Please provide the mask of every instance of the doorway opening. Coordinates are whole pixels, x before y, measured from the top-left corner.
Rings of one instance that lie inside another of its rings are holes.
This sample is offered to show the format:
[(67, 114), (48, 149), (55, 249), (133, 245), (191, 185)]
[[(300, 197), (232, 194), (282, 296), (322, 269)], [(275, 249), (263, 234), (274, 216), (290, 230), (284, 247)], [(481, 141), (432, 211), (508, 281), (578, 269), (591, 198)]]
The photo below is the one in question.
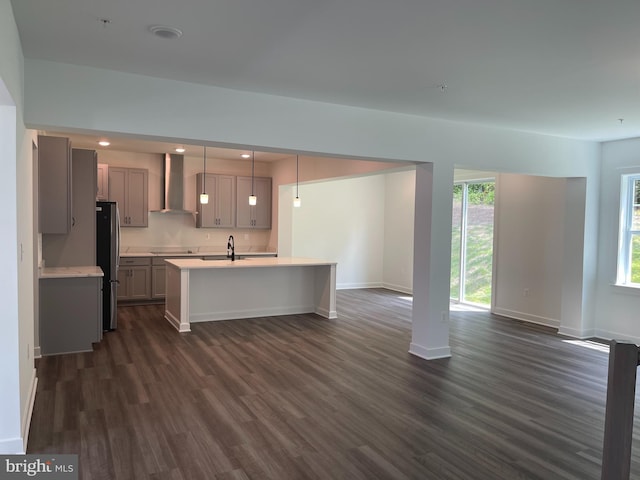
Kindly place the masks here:
[(482, 306), (488, 309), (491, 305), (492, 291), (493, 249), (495, 181), (491, 179), (458, 182), (454, 184), (452, 222), (451, 294), (451, 300), (455, 302)]

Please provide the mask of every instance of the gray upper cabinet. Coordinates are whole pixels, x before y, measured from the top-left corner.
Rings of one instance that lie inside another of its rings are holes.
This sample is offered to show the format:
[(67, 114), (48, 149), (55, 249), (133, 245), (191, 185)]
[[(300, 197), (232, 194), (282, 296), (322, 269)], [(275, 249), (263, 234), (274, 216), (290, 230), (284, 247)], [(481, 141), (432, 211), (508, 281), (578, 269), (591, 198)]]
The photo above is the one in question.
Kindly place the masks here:
[(252, 178), (239, 176), (237, 178), (236, 226), (239, 228), (258, 228), (267, 229), (271, 228), (272, 183), (271, 178), (265, 177), (255, 177), (253, 180), (253, 192), (257, 198), (257, 205), (251, 207), (248, 203), (248, 199), (252, 192)]
[(106, 201), (109, 199), (108, 176), (108, 164), (97, 163), (97, 186), (96, 201)]
[(47, 234), (65, 234), (69, 232), (72, 224), (72, 170), (70, 142), (68, 138), (44, 136), (38, 136), (38, 177), (39, 199), (39, 232)]
[(108, 170), (109, 186), (109, 200), (117, 202), (119, 210), (120, 220), (121, 227), (148, 227), (148, 170), (144, 169), (127, 168), (110, 166)]
[[(235, 185), (235, 176), (229, 175), (206, 174), (206, 183), (203, 187), (203, 174), (199, 173), (196, 177), (196, 202), (197, 208), (196, 227), (201, 228), (234, 228), (236, 219), (235, 196), (236, 183)], [(209, 204), (200, 204), (199, 197), (202, 192), (204, 187), (209, 197)]]

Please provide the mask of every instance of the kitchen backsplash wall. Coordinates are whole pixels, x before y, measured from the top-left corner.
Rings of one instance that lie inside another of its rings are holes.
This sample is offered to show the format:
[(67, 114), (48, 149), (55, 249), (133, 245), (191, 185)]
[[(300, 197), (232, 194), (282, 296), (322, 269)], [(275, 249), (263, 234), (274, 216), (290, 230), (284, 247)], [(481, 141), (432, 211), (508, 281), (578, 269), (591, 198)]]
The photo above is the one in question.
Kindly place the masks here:
[(123, 252), (140, 250), (149, 247), (186, 247), (199, 248), (203, 251), (214, 252), (226, 252), (227, 240), (230, 234), (234, 236), (235, 246), (237, 252), (273, 250), (268, 247), (269, 230), (221, 229), (196, 229), (194, 216), (190, 214), (171, 214), (156, 212), (150, 212), (149, 217), (148, 228), (121, 228), (121, 248)]

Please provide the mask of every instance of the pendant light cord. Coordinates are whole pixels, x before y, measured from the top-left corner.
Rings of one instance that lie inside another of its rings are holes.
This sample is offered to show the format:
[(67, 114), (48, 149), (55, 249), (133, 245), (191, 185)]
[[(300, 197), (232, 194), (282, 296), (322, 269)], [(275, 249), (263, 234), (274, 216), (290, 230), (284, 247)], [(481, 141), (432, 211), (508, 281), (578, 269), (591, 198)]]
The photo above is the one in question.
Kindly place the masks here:
[(254, 169), (255, 157), (255, 153), (256, 152), (252, 151), (252, 186), (251, 195), (254, 196)]
[(298, 161), (299, 163), (298, 155), (296, 155), (296, 198), (300, 197), (299, 196), (299, 166)]
[(203, 193), (206, 193), (206, 146), (204, 146), (203, 169)]

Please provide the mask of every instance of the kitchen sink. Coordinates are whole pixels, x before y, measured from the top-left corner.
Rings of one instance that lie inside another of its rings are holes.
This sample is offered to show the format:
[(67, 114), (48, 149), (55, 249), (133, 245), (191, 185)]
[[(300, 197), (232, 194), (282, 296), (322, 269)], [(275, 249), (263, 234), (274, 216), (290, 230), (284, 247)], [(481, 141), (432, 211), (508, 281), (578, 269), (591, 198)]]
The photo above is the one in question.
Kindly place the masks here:
[(197, 253), (192, 250), (187, 250), (167, 251), (150, 251), (151, 254), (164, 255), (188, 254), (192, 254)]

